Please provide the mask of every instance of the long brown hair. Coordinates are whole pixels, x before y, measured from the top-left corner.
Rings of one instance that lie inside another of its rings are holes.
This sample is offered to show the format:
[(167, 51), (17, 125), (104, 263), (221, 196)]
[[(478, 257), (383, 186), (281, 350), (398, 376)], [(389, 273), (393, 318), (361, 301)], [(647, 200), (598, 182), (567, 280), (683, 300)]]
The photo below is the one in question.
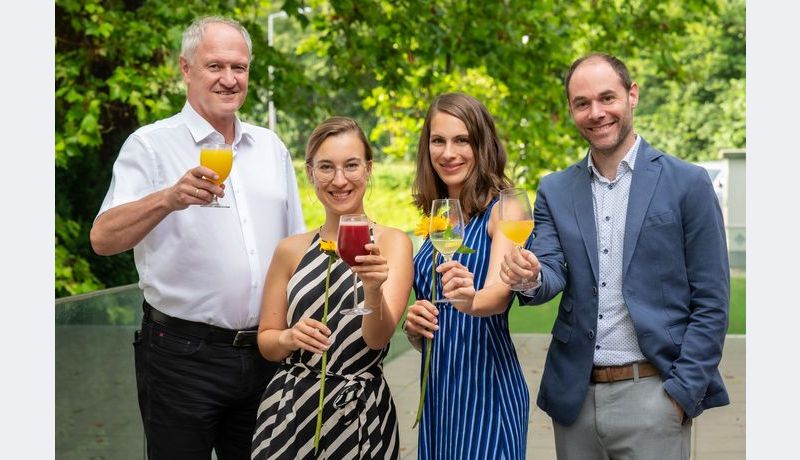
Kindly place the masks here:
[(430, 214), (432, 200), (448, 197), (447, 187), (432, 167), (429, 145), (432, 117), (439, 111), (460, 119), (466, 126), (475, 161), (474, 167), (467, 177), (461, 190), (459, 199), (465, 216), (473, 216), (485, 210), (500, 190), (511, 186), (511, 182), (505, 174), (507, 154), (497, 134), (492, 116), (481, 102), (469, 95), (458, 92), (442, 94), (435, 99), (428, 110), (419, 140), (416, 165), (416, 175), (412, 188), (415, 206), (426, 215)]

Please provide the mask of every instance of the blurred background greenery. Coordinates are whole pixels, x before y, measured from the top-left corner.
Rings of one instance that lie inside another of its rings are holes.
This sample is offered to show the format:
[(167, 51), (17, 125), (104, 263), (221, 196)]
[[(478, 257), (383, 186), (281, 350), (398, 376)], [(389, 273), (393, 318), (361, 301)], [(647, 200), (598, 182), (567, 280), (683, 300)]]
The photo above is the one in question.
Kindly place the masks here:
[[(367, 212), (383, 223), (412, 231), (419, 215), (410, 204), (412, 162), (425, 109), (435, 96), (446, 91), (464, 91), (482, 100), (492, 112), (509, 153), (508, 175), (533, 192), (543, 174), (565, 167), (585, 154), (585, 145), (569, 120), (562, 84), (563, 74), (576, 57), (594, 50), (621, 56), (642, 88), (636, 115), (637, 131), (661, 149), (690, 161), (717, 159), (720, 148), (745, 148), (745, 0), (594, 0), (589, 2), (531, 1), (316, 0), (254, 1), (222, 0), (57, 0), (55, 60), (56, 298), (138, 281), (130, 251), (110, 258), (93, 255), (87, 236), (110, 180), (111, 167), (124, 139), (138, 127), (179, 111), (186, 97), (177, 63), (181, 32), (196, 17), (214, 13), (240, 19), (253, 37), (254, 54), (248, 99), (240, 114), (247, 121), (267, 126), (269, 92), (278, 111), (276, 130), (297, 160), (302, 159), (305, 140), (315, 125), (331, 114), (353, 116), (361, 122), (376, 150), (375, 180), (367, 197)], [(300, 167), (298, 177), (308, 227), (321, 224), (321, 211)], [(274, 16), (274, 43), (268, 47), (268, 16), (285, 10), (289, 17)], [(270, 80), (268, 66), (275, 68)]]

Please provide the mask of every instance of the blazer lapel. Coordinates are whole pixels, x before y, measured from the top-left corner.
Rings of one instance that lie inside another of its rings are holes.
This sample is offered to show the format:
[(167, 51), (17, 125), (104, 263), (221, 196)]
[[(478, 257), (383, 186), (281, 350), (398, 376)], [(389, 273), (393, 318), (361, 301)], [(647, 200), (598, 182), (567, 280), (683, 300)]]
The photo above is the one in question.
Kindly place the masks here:
[(624, 236), (623, 253), (623, 277), (626, 274), (642, 227), (644, 218), (656, 188), (661, 170), (661, 165), (653, 161), (661, 155), (642, 139), (633, 172), (629, 196)]
[(599, 277), (597, 242), (597, 233), (592, 195), (591, 182), (591, 176), (588, 167), (588, 156), (578, 164), (577, 173), (574, 178), (572, 190), (573, 200), (576, 220), (590, 261), (595, 280)]

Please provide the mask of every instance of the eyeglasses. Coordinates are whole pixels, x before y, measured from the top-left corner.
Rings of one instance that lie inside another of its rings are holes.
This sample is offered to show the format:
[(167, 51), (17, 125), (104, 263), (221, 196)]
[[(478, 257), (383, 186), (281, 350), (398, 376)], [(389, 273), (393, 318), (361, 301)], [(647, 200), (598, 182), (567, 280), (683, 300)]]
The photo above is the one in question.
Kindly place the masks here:
[(346, 179), (353, 181), (359, 180), (363, 178), (365, 170), (365, 164), (359, 161), (347, 162), (343, 167), (336, 167), (330, 163), (320, 163), (313, 165), (313, 172), (316, 179), (322, 182), (329, 182), (333, 181), (338, 170), (342, 171)]

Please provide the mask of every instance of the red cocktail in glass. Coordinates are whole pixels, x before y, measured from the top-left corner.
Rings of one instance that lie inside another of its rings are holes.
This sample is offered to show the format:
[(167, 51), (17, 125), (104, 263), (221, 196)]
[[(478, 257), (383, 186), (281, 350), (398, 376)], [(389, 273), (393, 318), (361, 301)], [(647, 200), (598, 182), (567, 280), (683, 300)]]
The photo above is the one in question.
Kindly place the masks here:
[[(359, 255), (368, 255), (370, 252), (365, 249), (365, 245), (371, 243), (371, 239), (369, 221), (366, 215), (362, 214), (341, 215), (337, 239), (337, 250), (341, 258), (351, 267), (358, 265), (354, 258)], [(344, 314), (362, 315), (372, 313), (371, 309), (358, 306), (357, 287), (358, 277), (353, 271), (353, 293), (354, 305), (351, 309), (340, 310)]]
[(371, 242), (368, 222), (354, 222), (350, 223), (340, 223), (338, 234), (337, 246), (340, 257), (351, 267), (357, 264), (355, 257), (359, 255), (366, 255), (370, 253), (363, 247)]

